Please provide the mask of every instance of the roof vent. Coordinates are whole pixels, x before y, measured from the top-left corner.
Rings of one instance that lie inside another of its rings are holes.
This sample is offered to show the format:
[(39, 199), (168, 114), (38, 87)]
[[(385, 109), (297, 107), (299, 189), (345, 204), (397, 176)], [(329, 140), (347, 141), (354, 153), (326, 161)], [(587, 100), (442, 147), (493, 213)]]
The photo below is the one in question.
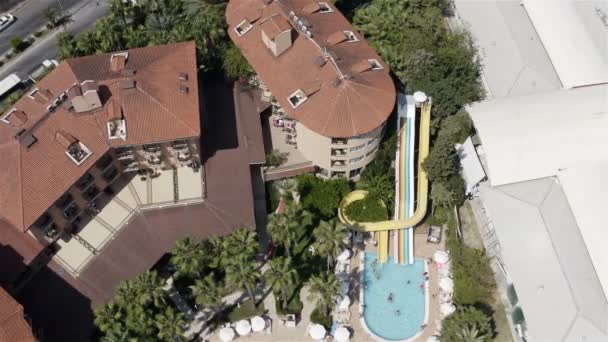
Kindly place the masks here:
[(118, 52), (120, 53), (115, 53), (111, 55), (110, 66), (111, 71), (118, 72), (122, 72), (126, 65), (128, 58), (128, 52)]
[(22, 131), (20, 136), (18, 137), (21, 145), (26, 147), (28, 149), (32, 147), (37, 141), (37, 138), (30, 132), (26, 132)]
[(333, 10), (327, 2), (319, 2), (320, 10), (321, 13), (329, 13), (333, 12)]
[(251, 23), (246, 20), (242, 20), (234, 29), (234, 30), (237, 34), (240, 37), (247, 33), (250, 29), (251, 30), (253, 26), (252, 27)]
[(346, 37), (347, 37), (347, 41), (350, 42), (356, 42), (360, 40), (356, 36), (353, 31), (346, 30), (344, 31), (343, 32)]
[(181, 93), (187, 94), (189, 92), (189, 88), (187, 86), (181, 85), (180, 84), (179, 91)]
[(308, 98), (305, 92), (301, 89), (298, 89), (288, 97), (288, 100), (290, 104), (294, 109), (296, 108), (306, 101)]
[(123, 89), (131, 89), (135, 88), (135, 80), (131, 79), (126, 79), (128, 80), (121, 80), (120, 83), (120, 88)]
[(23, 111), (19, 111), (15, 107), (8, 112), (7, 113), (0, 116), (0, 121), (6, 124), (8, 124), (14, 127), (19, 127), (26, 123), (27, 121), (27, 116)]
[(117, 118), (111, 120), (107, 122), (108, 139), (112, 140), (115, 139), (119, 139), (126, 140), (127, 136), (127, 132), (126, 121), (124, 118)]
[(180, 81), (187, 81), (188, 79), (188, 74), (183, 72), (181, 72), (180, 71), (179, 76)]
[(65, 153), (68, 157), (71, 160), (77, 165), (81, 165), (92, 153), (83, 143), (79, 141), (71, 135), (61, 130), (56, 132), (55, 139), (62, 147), (66, 149)]

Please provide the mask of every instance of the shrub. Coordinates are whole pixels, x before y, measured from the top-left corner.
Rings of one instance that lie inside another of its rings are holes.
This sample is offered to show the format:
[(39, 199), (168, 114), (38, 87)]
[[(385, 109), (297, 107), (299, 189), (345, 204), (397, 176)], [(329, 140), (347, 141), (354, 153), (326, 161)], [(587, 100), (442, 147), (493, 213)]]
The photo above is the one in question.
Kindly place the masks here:
[(317, 307), (312, 312), (310, 316), (310, 320), (311, 322), (323, 325), (327, 330), (330, 330), (332, 326), (333, 322), (331, 315), (325, 314)]
[(35, 38), (36, 36), (37, 38), (42, 36), (43, 35), (45, 31), (43, 30), (41, 31), (37, 31), (33, 34)]
[(312, 175), (303, 175), (298, 177), (298, 190), (300, 194), (304, 208), (318, 215), (321, 219), (328, 220), (336, 216), (338, 207), (342, 198), (352, 190), (351, 184), (345, 179), (324, 180)]
[(444, 319), (442, 324), (440, 340), (448, 342), (477, 341), (489, 342), (493, 339), (494, 333), (492, 318), (481, 311), (473, 307), (463, 307)]
[(263, 303), (259, 303), (257, 307), (253, 303), (250, 299), (242, 303), (237, 308), (236, 304), (228, 314), (228, 319), (232, 322), (236, 322), (243, 319), (247, 319), (256, 316), (260, 316), (265, 313), (265, 309)]
[(387, 210), (384, 204), (376, 197), (367, 195), (364, 199), (356, 201), (348, 205), (345, 209), (345, 214), (351, 219), (358, 222), (372, 222), (383, 221), (387, 219)]
[(275, 302), (277, 313), (281, 315), (293, 314), (300, 315), (303, 308), (303, 304), (297, 294), (293, 296), (286, 306), (284, 306), (278, 294), (275, 294)]
[(26, 49), (29, 44), (29, 42), (27, 41), (25, 41), (21, 38), (19, 37), (15, 37), (10, 40), (10, 44), (13, 49), (16, 53), (18, 53)]

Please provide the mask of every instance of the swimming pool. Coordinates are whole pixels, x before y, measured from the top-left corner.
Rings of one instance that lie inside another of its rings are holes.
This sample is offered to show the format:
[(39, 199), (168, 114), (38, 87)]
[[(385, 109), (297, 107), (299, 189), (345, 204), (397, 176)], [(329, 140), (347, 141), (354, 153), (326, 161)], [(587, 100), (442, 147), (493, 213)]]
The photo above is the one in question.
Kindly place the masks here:
[(413, 265), (397, 265), (391, 255), (387, 263), (376, 264), (377, 254), (365, 252), (363, 279), (364, 289), (363, 300), (364, 304), (363, 315), (367, 327), (372, 333), (385, 340), (405, 340), (414, 336), (420, 330), (425, 318), (425, 289), (420, 287), (424, 282), (424, 275), (425, 269), (423, 260), (416, 259)]

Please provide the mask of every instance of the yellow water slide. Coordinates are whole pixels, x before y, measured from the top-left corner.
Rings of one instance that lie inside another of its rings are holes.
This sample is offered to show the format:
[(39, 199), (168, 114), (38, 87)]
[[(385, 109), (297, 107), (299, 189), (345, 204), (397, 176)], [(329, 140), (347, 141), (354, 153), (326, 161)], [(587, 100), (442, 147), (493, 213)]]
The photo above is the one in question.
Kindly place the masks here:
[[(377, 222), (355, 222), (351, 220), (344, 214), (343, 209), (351, 203), (362, 199), (366, 196), (367, 192), (362, 190), (356, 190), (350, 193), (343, 198), (338, 214), (341, 221), (351, 226), (352, 229), (368, 232), (377, 232), (378, 250), (378, 258), (380, 262), (384, 262), (388, 259), (389, 241), (389, 231), (402, 229), (408, 227), (413, 227), (420, 223), (426, 214), (428, 205), (428, 177), (421, 165), (429, 153), (430, 137), (431, 105), (430, 100), (421, 104), (419, 131), (419, 142), (418, 147), (417, 184), (416, 205), (414, 213), (408, 219), (402, 220), (392, 220)], [(402, 142), (398, 148), (403, 149), (408, 148)], [(399, 198), (401, 202), (405, 198)]]

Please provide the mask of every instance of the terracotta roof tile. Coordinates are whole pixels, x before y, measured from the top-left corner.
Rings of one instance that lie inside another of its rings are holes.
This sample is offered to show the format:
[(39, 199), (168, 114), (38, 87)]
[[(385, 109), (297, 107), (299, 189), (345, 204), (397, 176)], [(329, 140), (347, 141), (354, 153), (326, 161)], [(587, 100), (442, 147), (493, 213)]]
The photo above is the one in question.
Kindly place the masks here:
[(33, 342), (37, 341), (32, 332), (31, 328), (24, 318), (23, 307), (8, 294), (4, 289), (0, 288), (0, 342)]
[[(333, 11), (326, 13), (319, 11), (308, 13), (315, 4), (310, 0), (290, 0), (274, 1), (268, 4), (260, 0), (231, 0), (228, 4), (226, 14), (230, 37), (239, 48), (289, 116), (293, 117), (310, 129), (327, 137), (352, 137), (367, 133), (382, 125), (388, 118), (394, 107), (396, 95), (394, 84), (390, 76), (388, 67), (376, 53), (338, 10), (329, 5)], [(278, 57), (274, 57), (267, 49), (260, 36), (269, 18), (281, 18), (288, 21), (291, 12), (307, 22), (312, 38), (307, 37), (299, 31), (295, 30), (292, 46)], [(302, 89), (312, 82), (321, 82), (321, 88), (295, 109), (288, 102), (287, 97), (298, 89)], [(252, 30), (239, 37), (233, 29), (245, 18), (245, 14), (253, 10), (261, 10), (264, 17), (254, 24)], [(357, 64), (366, 59), (376, 59), (383, 69), (352, 73)], [(359, 40), (355, 42), (345, 42), (342, 37), (346, 38), (343, 31), (353, 31)]]
[[(113, 146), (151, 143), (193, 137), (200, 135), (196, 55), (194, 42), (134, 49), (130, 50), (124, 67), (135, 72), (128, 75), (112, 70), (110, 64), (111, 54), (102, 54), (66, 60), (38, 83), (39, 90), (35, 95), (47, 100), (41, 101), (24, 96), (13, 107), (23, 112), (28, 118), (27, 125), (17, 128), (0, 122), (0, 151), (3, 161), (0, 171), (0, 217), (21, 231), (27, 230), (36, 219), (101, 157)], [(53, 99), (70, 89), (75, 84), (80, 84), (81, 91), (71, 91), (71, 96), (98, 88), (103, 107), (99, 109), (83, 113), (75, 113), (68, 110), (68, 106), (60, 105), (51, 115), (46, 115), (47, 107)], [(106, 127), (108, 112), (117, 109), (109, 105), (120, 107), (129, 128), (127, 140), (108, 140)], [(79, 166), (72, 162), (65, 153), (66, 136), (70, 136), (83, 143), (93, 154)], [(29, 149), (20, 143), (14, 136), (23, 128), (33, 131), (30, 136), (37, 140)], [(186, 82), (190, 90), (188, 94), (179, 93), (180, 73), (186, 73), (190, 76)], [(120, 89), (119, 84), (126, 79), (135, 80), (134, 89)], [(57, 134), (62, 131), (60, 140), (62, 144), (57, 144)]]

